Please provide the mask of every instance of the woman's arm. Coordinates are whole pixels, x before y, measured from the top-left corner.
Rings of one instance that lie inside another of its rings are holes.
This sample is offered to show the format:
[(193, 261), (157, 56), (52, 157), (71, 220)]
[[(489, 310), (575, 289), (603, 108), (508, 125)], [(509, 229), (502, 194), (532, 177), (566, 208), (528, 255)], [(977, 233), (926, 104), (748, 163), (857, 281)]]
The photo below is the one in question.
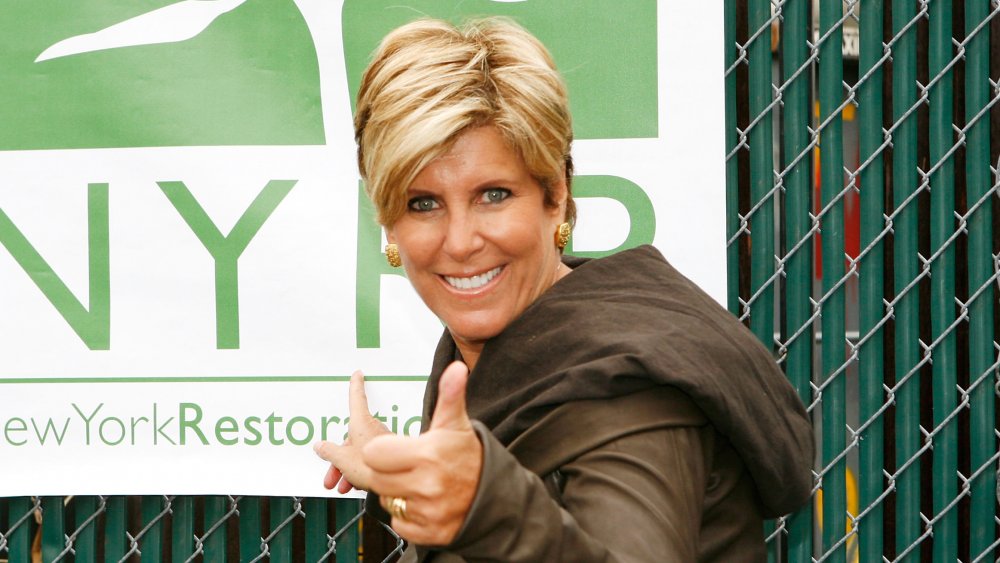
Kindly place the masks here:
[(541, 478), (523, 467), (482, 425), (475, 423), (476, 432), (483, 444), (484, 460), (479, 489), (461, 532), (445, 550), (470, 560), (537, 561), (694, 561), (698, 553), (698, 540), (708, 468), (705, 449), (711, 449), (711, 426), (662, 428), (626, 435), (583, 454), (560, 469), (565, 479), (559, 503), (550, 496)]
[[(372, 491), (406, 499), (407, 507), (405, 518), (393, 517), (392, 527), (411, 543), (450, 553), (469, 560), (546, 561), (694, 561), (698, 555), (699, 536), (715, 434), (712, 426), (702, 423), (637, 428), (591, 447), (562, 431), (546, 432), (539, 444), (560, 447), (559, 440), (569, 440), (568, 446), (584, 445), (582, 452), (558, 466), (564, 478), (558, 500), (553, 498), (542, 479), (521, 464), (481, 423), (470, 423), (464, 408), (465, 371), (450, 367), (442, 377), (435, 417), (429, 430), (417, 438), (387, 436), (374, 438), (359, 454), (364, 482)], [(599, 402), (604, 408), (636, 412), (636, 402)], [(344, 464), (341, 449), (328, 459), (338, 466)], [(356, 477), (346, 470), (346, 478)]]

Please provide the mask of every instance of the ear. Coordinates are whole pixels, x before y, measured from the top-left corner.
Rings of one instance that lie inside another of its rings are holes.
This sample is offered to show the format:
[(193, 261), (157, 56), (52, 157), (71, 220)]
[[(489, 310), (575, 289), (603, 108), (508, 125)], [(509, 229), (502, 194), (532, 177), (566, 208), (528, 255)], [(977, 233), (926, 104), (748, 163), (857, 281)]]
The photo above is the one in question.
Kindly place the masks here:
[(562, 223), (565, 219), (568, 196), (568, 191), (565, 180), (562, 176), (559, 180), (551, 185), (551, 190), (552, 198), (557, 204), (555, 208), (553, 208), (553, 214), (556, 219), (558, 219), (557, 223)]
[(390, 227), (384, 227), (386, 238), (387, 243), (396, 243), (394, 234), (394, 230)]

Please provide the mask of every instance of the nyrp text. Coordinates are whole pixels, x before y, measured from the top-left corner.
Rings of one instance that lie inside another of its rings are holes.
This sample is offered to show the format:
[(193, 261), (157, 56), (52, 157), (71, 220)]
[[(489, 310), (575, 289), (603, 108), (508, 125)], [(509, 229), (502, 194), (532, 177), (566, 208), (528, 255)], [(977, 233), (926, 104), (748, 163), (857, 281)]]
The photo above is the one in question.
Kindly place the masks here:
[[(70, 445), (117, 447), (122, 446), (175, 446), (179, 447), (204, 446), (305, 446), (317, 440), (342, 441), (346, 436), (350, 417), (289, 415), (275, 412), (264, 414), (238, 415), (209, 412), (200, 404), (186, 401), (172, 406), (154, 402), (144, 407), (129, 406), (129, 414), (111, 413), (104, 403), (80, 404), (71, 402), (64, 416), (20, 416), (0, 417), (0, 446), (27, 446), (60, 447)], [(393, 415), (383, 416), (376, 411), (375, 416), (394, 432), (405, 435), (417, 435), (420, 429), (420, 416), (411, 416), (404, 419), (398, 415), (398, 406), (392, 405)]]
[[(79, 186), (87, 191), (87, 230), (76, 235), (87, 240), (87, 291), (75, 293), (17, 224), (21, 217), (8, 215), (0, 200), (0, 243), (48, 300), (68, 326), (89, 350), (112, 350), (112, 337), (111, 200), (112, 186), (105, 182), (95, 182)], [(151, 181), (149, 189), (160, 191), (191, 232), (177, 235), (197, 238), (214, 263), (214, 267), (191, 273), (192, 279), (204, 276), (215, 276), (215, 347), (221, 350), (240, 349), (240, 284), (239, 259), (267, 222), (298, 183), (295, 179), (260, 180), (263, 185), (227, 235), (223, 233), (183, 181)], [(356, 189), (358, 193), (355, 286), (355, 344), (357, 348), (381, 348), (381, 282), (383, 276), (406, 276), (403, 270), (389, 266), (383, 256), (380, 227), (373, 219), (375, 212), (360, 183)], [(602, 251), (576, 251), (571, 240), (566, 252), (586, 257), (596, 257), (654, 241), (655, 217), (652, 202), (642, 188), (626, 179), (612, 176), (578, 176), (574, 178), (575, 200), (590, 198), (613, 199), (625, 207), (629, 216), (628, 237), (619, 247)], [(271, 245), (278, 239), (294, 245), (300, 242), (283, 239), (284, 233), (271, 231), (268, 235)], [(90, 300), (82, 299), (84, 292)]]

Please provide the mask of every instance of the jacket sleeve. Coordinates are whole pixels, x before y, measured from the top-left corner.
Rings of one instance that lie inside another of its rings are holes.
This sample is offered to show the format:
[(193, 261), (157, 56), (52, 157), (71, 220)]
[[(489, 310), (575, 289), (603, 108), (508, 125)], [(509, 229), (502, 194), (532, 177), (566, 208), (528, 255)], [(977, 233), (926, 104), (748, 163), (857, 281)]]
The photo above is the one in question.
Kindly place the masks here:
[(706, 427), (685, 426), (654, 429), (625, 435), (586, 452), (561, 467), (563, 486), (559, 501), (550, 496), (545, 484), (537, 475), (520, 465), (516, 458), (500, 444), (484, 426), (475, 421), (474, 427), (483, 445), (484, 462), (478, 491), (462, 529), (454, 542), (444, 549), (468, 561), (495, 560), (515, 562), (572, 561), (694, 561), (697, 555), (698, 537), (707, 470), (706, 465)]

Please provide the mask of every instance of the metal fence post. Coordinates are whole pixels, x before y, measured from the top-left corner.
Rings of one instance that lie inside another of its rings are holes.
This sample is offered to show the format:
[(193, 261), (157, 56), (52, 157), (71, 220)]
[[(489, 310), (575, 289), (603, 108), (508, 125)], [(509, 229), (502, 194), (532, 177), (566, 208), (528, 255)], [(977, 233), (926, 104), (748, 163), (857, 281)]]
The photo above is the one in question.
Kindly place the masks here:
[[(810, 136), (811, 111), (810, 104), (811, 75), (807, 42), (811, 25), (808, 0), (787, 0), (783, 8), (782, 31), (783, 103), (782, 118), (784, 149), (784, 162), (780, 181), (784, 188), (784, 263), (783, 268), (784, 310), (785, 372), (805, 405), (812, 401), (813, 342), (811, 293), (813, 265), (812, 197), (812, 156), (813, 146)], [(813, 554), (813, 507), (811, 502), (788, 519), (788, 559), (795, 561), (807, 561)]]
[(859, 259), (859, 416), (862, 427), (859, 454), (859, 507), (868, 513), (858, 521), (859, 561), (879, 561), (883, 555), (884, 472), (884, 420), (880, 412), (885, 402), (884, 383), (884, 282), (885, 268), (884, 239), (886, 235), (884, 215), (884, 151), (888, 144), (884, 139), (882, 102), (884, 90), (883, 68), (888, 58), (883, 51), (884, 0), (863, 0), (860, 5), (859, 38), (859, 77), (867, 77), (859, 86), (859, 158), (861, 162), (860, 177), (860, 244), (863, 254)]
[(892, 93), (894, 132), (893, 136), (894, 266), (895, 369), (896, 435), (896, 548), (900, 553), (914, 544), (920, 534), (920, 476), (919, 453), (920, 447), (919, 346), (918, 256), (917, 189), (917, 137), (916, 94), (917, 72), (916, 47), (916, 8), (914, 2), (906, 0), (893, 0), (892, 25), (895, 44), (893, 51), (893, 82)]
[[(933, 557), (936, 562), (953, 561), (957, 558), (957, 503), (952, 503), (957, 497), (958, 445), (958, 423), (955, 410), (958, 404), (956, 361), (955, 308), (955, 210), (954, 146), (952, 123), (953, 101), (952, 68), (952, 2), (948, 0), (934, 0), (930, 5), (929, 69), (930, 73), (930, 167), (929, 176), (931, 199), (931, 294), (933, 419), (935, 432), (933, 454), (933, 518), (939, 521), (933, 524)], [(925, 177), (922, 182), (925, 186), (929, 180)]]
[(821, 2), (820, 7), (819, 82), (821, 178), (821, 203), (820, 220), (822, 241), (823, 295), (821, 299), (822, 349), (822, 383), (821, 400), (823, 420), (822, 454), (823, 518), (823, 552), (833, 550), (832, 557), (843, 557), (843, 545), (835, 546), (843, 535), (846, 518), (846, 459), (843, 453), (846, 448), (846, 386), (842, 368), (845, 358), (844, 231), (843, 203), (844, 191), (842, 128), (843, 73), (842, 50), (842, 30), (843, 8), (841, 2)]
[(989, 559), (988, 552), (994, 539), (996, 515), (996, 485), (992, 468), (996, 466), (996, 440), (993, 429), (996, 423), (994, 386), (996, 382), (996, 350), (993, 331), (994, 305), (993, 215), (991, 201), (995, 196), (1000, 177), (994, 182), (990, 172), (990, 133), (989, 128), (990, 80), (989, 72), (990, 44), (990, 26), (985, 24), (989, 10), (988, 0), (965, 0), (965, 67), (966, 168), (968, 213), (967, 225), (968, 235), (969, 350), (970, 438), (970, 558)]
[[(737, 58), (735, 1), (725, 1), (724, 6), (724, 22), (725, 100), (725, 144), (727, 153), (726, 168), (726, 241), (733, 239), (739, 229), (738, 181), (738, 161), (735, 153), (737, 145), (736, 72), (734, 67)], [(739, 315), (739, 247), (734, 241), (727, 244), (727, 303), (729, 311), (735, 315)]]

